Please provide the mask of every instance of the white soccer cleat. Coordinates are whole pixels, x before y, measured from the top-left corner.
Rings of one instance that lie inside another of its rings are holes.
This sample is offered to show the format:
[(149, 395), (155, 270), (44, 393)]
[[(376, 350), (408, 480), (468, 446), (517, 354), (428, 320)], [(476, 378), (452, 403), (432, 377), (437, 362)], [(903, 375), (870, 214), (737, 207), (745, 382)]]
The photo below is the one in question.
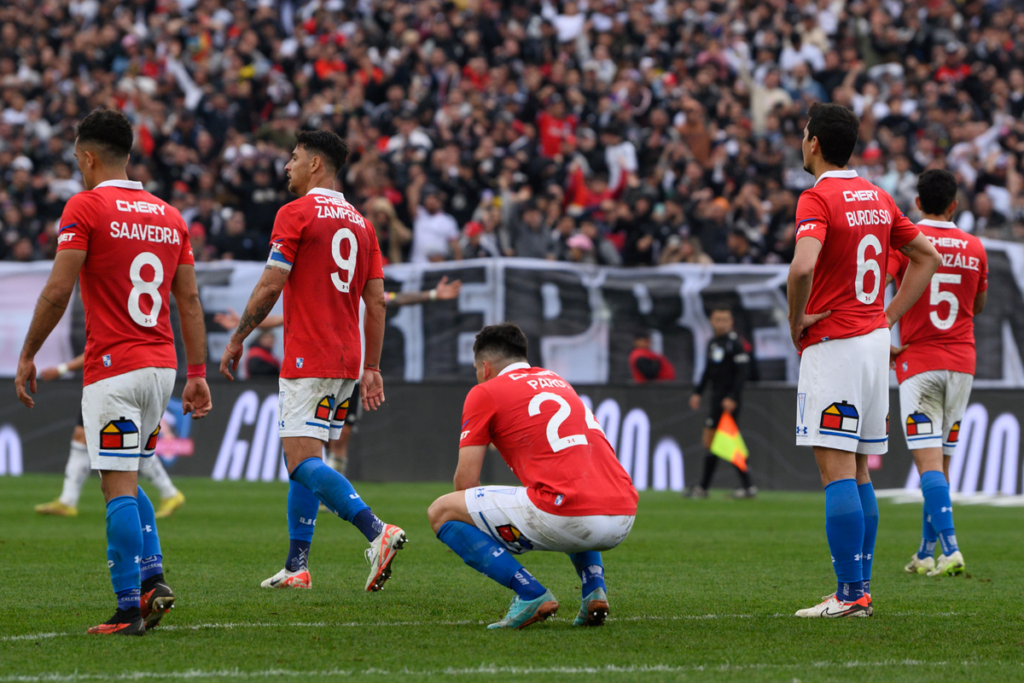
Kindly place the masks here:
[(963, 574), (965, 570), (965, 563), (962, 555), (958, 549), (949, 556), (941, 555), (932, 570), (927, 572), (927, 576), (931, 577), (942, 576), (954, 576)]
[(405, 533), (400, 527), (385, 523), (384, 531), (370, 543), (370, 547), (364, 553), (367, 562), (370, 566), (370, 572), (365, 587), (366, 592), (374, 592), (382, 590), (384, 584), (391, 576), (391, 565), (398, 551), (403, 548), (407, 540)]
[(794, 616), (805, 618), (831, 618), (854, 617), (869, 617), (871, 610), (871, 599), (868, 594), (853, 602), (844, 602), (839, 600), (834, 593), (825, 597), (822, 602), (815, 606), (797, 611)]
[(935, 561), (933, 557), (929, 556), (921, 560), (915, 552), (910, 562), (905, 567), (905, 572), (912, 574), (918, 574), (923, 575), (931, 571), (935, 568)]
[(261, 584), (261, 588), (293, 588), (312, 589), (311, 575), (306, 567), (298, 571), (289, 571), (286, 567), (273, 576), (265, 580)]

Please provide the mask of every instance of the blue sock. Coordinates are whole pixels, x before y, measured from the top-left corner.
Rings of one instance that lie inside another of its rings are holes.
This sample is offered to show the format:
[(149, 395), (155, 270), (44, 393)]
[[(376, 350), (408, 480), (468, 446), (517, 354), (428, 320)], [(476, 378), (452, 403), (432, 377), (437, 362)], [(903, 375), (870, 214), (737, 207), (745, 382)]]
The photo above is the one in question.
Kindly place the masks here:
[(855, 479), (836, 480), (825, 487), (826, 523), (826, 531), (834, 568), (838, 581), (837, 598), (844, 601), (855, 601), (863, 595), (863, 577), (862, 556), (865, 533), (864, 513)]
[(603, 564), (600, 552), (594, 551), (588, 551), (577, 553), (570, 553), (569, 556), (581, 581), (582, 596), (585, 597), (598, 588), (606, 589), (604, 578)]
[(532, 600), (542, 596), (546, 589), (504, 548), (499, 545), (486, 534), (470, 524), (457, 521), (450, 521), (445, 523), (437, 533), (437, 537), (463, 559), (466, 564), (505, 587), (512, 588), (521, 599)]
[(870, 482), (858, 486), (858, 491), (864, 516), (865, 527), (862, 554), (862, 565), (863, 587), (864, 593), (870, 594), (870, 585), (873, 557), (879, 521), (879, 509), (872, 483)]
[(295, 480), (290, 480), (287, 506), (290, 546), (285, 568), (292, 572), (307, 568), (308, 564), (308, 557), (315, 529), (316, 518), (319, 510), (319, 501), (310, 489)]
[(383, 523), (373, 515), (368, 506), (364, 503), (346, 478), (328, 466), (318, 456), (306, 460), (299, 464), (292, 473), (292, 479), (302, 484), (312, 491), (318, 500), (322, 502), (335, 514), (356, 526), (370, 542), (375, 539), (383, 529)]
[(928, 557), (933, 557), (936, 544), (938, 540), (938, 534), (935, 530), (932, 524), (927, 505), (923, 503), (922, 510), (922, 539), (921, 544), (917, 553), (917, 557), (922, 560)]
[(131, 496), (119, 496), (107, 502), (106, 529), (108, 545), (107, 555), (113, 590), (118, 595), (118, 609), (139, 608), (141, 582), (139, 560), (143, 551), (143, 537), (136, 498)]
[(140, 575), (143, 582), (152, 577), (163, 574), (162, 555), (155, 517), (155, 511), (149, 498), (142, 488), (138, 487), (137, 496), (140, 524), (142, 530), (143, 540), (142, 558), (140, 566)]
[(921, 485), (925, 500), (925, 506), (933, 527), (937, 531), (943, 554), (947, 556), (958, 550), (953, 521), (952, 506), (949, 489), (949, 485), (942, 472), (932, 470), (924, 473), (921, 477)]

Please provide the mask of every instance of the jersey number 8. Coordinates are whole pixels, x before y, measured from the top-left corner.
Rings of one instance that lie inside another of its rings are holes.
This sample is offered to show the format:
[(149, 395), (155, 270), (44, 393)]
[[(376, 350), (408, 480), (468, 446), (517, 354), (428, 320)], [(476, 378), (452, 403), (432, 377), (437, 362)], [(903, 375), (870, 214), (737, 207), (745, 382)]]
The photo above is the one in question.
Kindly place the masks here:
[[(350, 285), (354, 277), (357, 259), (358, 244), (354, 233), (348, 228), (342, 228), (335, 233), (332, 242), (332, 254), (336, 264), (344, 272), (348, 274), (344, 280), (337, 272), (330, 275), (334, 285), (341, 293), (349, 293)], [(346, 240), (350, 246), (350, 252), (347, 258), (342, 257), (341, 243)]]
[[(156, 326), (162, 305), (162, 297), (158, 289), (163, 282), (164, 275), (162, 263), (155, 254), (148, 252), (141, 252), (132, 262), (129, 275), (133, 286), (128, 299), (128, 311), (133, 321), (142, 327), (151, 328)], [(143, 312), (140, 305), (140, 298), (142, 294), (148, 294), (152, 300), (152, 308), (148, 314)], [(154, 273), (153, 280), (148, 282), (142, 279), (142, 268), (146, 265), (152, 266)]]

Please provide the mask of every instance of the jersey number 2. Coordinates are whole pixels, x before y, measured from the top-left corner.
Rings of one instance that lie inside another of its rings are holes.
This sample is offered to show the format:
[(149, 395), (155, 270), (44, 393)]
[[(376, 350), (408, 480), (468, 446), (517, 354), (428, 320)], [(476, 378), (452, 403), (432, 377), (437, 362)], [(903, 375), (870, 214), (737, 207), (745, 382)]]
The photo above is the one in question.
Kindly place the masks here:
[[(150, 328), (157, 326), (159, 313), (162, 306), (162, 297), (158, 289), (163, 282), (164, 275), (162, 263), (156, 255), (149, 252), (141, 252), (133, 261), (130, 267), (130, 279), (133, 285), (127, 303), (130, 316), (134, 322), (143, 327)], [(149, 314), (143, 312), (140, 305), (140, 298), (142, 294), (148, 294), (152, 300), (152, 308)], [(154, 273), (153, 280), (148, 282), (142, 279), (142, 268), (146, 265), (152, 266)]]
[[(348, 228), (342, 228), (335, 233), (332, 242), (332, 254), (336, 264), (346, 276), (343, 280), (337, 272), (331, 274), (332, 283), (341, 293), (348, 293), (354, 276), (357, 259), (358, 244), (354, 233)], [(350, 246), (350, 252), (347, 258), (342, 258), (341, 243), (346, 240)]]

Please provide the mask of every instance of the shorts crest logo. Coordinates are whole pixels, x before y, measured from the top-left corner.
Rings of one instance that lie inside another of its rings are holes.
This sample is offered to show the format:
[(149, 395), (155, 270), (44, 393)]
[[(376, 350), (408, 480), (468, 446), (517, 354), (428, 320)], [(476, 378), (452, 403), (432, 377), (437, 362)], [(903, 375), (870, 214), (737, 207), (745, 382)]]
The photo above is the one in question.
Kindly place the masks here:
[(842, 402), (835, 402), (822, 411), (820, 428), (842, 432), (856, 434), (859, 426), (859, 413), (855, 406), (844, 401)]
[(957, 421), (951, 428), (948, 436), (947, 443), (954, 444), (958, 442), (959, 433), (960, 429), (960, 421)]
[(340, 422), (345, 421), (349, 407), (349, 399), (347, 399), (339, 404), (334, 416), (334, 421)]
[(314, 418), (318, 420), (329, 421), (334, 408), (334, 396), (325, 396), (317, 405)]
[(934, 427), (933, 423), (929, 417), (922, 413), (913, 413), (907, 416), (906, 425), (906, 433), (908, 437), (915, 436), (929, 436), (934, 434)]
[(137, 449), (140, 443), (139, 430), (132, 420), (122, 417), (118, 420), (112, 420), (101, 430), (100, 448), (106, 450), (120, 450)]
[(533, 544), (512, 524), (496, 526), (496, 531), (504, 542), (514, 551), (533, 550)]

